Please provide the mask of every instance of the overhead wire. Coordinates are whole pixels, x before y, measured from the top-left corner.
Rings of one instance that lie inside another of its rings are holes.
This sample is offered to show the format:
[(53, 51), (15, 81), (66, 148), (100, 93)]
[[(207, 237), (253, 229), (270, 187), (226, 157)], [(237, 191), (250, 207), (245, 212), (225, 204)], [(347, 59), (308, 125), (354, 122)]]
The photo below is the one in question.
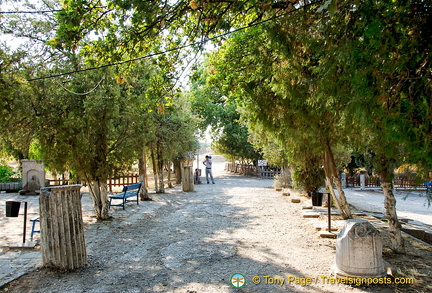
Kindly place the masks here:
[[(37, 10), (19, 11), (0, 11), (0, 14), (39, 14), (50, 13), (54, 13), (63, 11), (63, 9), (52, 9), (48, 10)], [(94, 8), (106, 8), (106, 6), (94, 6), (96, 7), (91, 7)]]
[(38, 14), (49, 13), (53, 13), (63, 11), (59, 9), (60, 10), (51, 10), (29, 11), (0, 11), (0, 14)]
[(72, 94), (77, 95), (87, 95), (91, 93), (92, 92), (97, 89), (97, 88), (102, 82), (105, 78), (104, 75), (101, 80), (97, 83), (95, 87), (88, 91), (83, 93), (78, 93), (70, 90), (65, 87), (60, 83), (56, 81), (55, 82), (62, 88), (66, 91)]
[(181, 50), (186, 48), (204, 44), (210, 41), (223, 38), (234, 33), (245, 30), (249, 28), (258, 26), (300, 10), (313, 5), (324, 2), (323, 0), (319, 0), (304, 5), (286, 12), (252, 24), (247, 25), (213, 37), (206, 38), (202, 40), (173, 48), (160, 52), (152, 53), (147, 55), (116, 62), (93, 67), (86, 68), (62, 73), (54, 74), (47, 76), (32, 78), (26, 81), (34, 81), (47, 79), (59, 77), (67, 75), (100, 69), (129, 63), (162, 55), (175, 51)]

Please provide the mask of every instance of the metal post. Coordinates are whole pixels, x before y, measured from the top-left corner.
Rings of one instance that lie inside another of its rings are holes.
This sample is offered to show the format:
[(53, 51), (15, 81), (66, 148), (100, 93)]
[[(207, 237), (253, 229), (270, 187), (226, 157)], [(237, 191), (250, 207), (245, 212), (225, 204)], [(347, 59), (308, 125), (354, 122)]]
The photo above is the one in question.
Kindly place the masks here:
[(27, 203), (25, 200), (24, 205), (25, 208), (24, 213), (24, 218), (23, 233), (23, 244), (25, 244), (26, 236), (26, 230), (27, 214)]
[(330, 193), (326, 193), (328, 194), (328, 232), (331, 233), (331, 197)]

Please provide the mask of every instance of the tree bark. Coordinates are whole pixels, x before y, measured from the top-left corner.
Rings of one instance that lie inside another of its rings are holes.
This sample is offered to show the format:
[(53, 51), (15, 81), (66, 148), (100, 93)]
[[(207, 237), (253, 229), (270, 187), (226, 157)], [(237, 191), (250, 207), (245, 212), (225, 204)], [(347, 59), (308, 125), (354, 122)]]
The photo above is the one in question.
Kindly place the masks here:
[(393, 177), (393, 171), (388, 170), (385, 166), (380, 173), (381, 181), (381, 186), (383, 190), (385, 197), (384, 206), (385, 204), (385, 215), (389, 225), (389, 233), (391, 248), (395, 253), (399, 253), (404, 254), (406, 253), (404, 242), (401, 231), (402, 228), (397, 216), (396, 205), (396, 200), (393, 193), (393, 185), (392, 181)]
[(176, 184), (180, 184), (182, 183), (181, 170), (181, 165), (180, 161), (176, 159), (173, 163), (174, 167), (174, 171), (176, 179)]
[(334, 191), (333, 186), (330, 168), (329, 168), (327, 160), (325, 159), (324, 167), (325, 175), (325, 180), (326, 186), (330, 193), (334, 203), (335, 203), (336, 207), (341, 215), (345, 218), (344, 214), (344, 210), (341, 207), (339, 200), (336, 195)]
[(156, 158), (153, 148), (151, 151), (151, 155), (153, 171), (154, 183), (156, 192), (157, 192), (159, 184), (158, 183), (159, 178), (158, 169)]
[(93, 201), (96, 218), (100, 220), (105, 220), (110, 218), (108, 211), (109, 201), (108, 203), (107, 190), (107, 180), (100, 179), (96, 179), (91, 181), (90, 180), (89, 185), (90, 195)]
[(157, 163), (159, 179), (159, 186), (156, 191), (158, 193), (165, 193), (164, 184), (164, 173), (163, 166), (164, 168), (163, 151), (162, 149), (158, 144), (157, 149)]
[(173, 185), (171, 181), (171, 168), (172, 164), (171, 161), (168, 161), (167, 166), (168, 174), (167, 172), (168, 188), (173, 188)]
[[(339, 211), (344, 219), (351, 219), (352, 217), (351, 211), (345, 196), (340, 180), (334, 159), (333, 153), (329, 142), (327, 139), (326, 143), (325, 158), (325, 165), (328, 173), (329, 171), (329, 176), (326, 175), (326, 180), (326, 184), (331, 186), (327, 186), (337, 206)], [(333, 188), (333, 183), (335, 184), (339, 195), (339, 199), (334, 193)], [(331, 182), (327, 182), (328, 179)]]
[(146, 156), (144, 152), (141, 152), (139, 156), (138, 166), (139, 174), (139, 180), (142, 184), (140, 191), (140, 200), (143, 201), (149, 201), (153, 200), (149, 197), (149, 195), (146, 182), (147, 182), (147, 173), (146, 160)]

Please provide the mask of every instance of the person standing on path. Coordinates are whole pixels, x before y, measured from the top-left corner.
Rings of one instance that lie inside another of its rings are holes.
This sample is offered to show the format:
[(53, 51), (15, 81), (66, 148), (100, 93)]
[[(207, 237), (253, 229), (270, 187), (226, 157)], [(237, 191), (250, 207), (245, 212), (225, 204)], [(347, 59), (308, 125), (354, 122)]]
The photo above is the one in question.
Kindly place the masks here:
[(212, 161), (210, 156), (206, 155), (205, 158), (206, 158), (204, 162), (203, 160), (203, 163), (206, 167), (206, 176), (207, 184), (211, 183), (210, 182), (209, 179), (209, 175), (213, 184), (215, 184), (215, 182), (213, 178), (212, 171)]

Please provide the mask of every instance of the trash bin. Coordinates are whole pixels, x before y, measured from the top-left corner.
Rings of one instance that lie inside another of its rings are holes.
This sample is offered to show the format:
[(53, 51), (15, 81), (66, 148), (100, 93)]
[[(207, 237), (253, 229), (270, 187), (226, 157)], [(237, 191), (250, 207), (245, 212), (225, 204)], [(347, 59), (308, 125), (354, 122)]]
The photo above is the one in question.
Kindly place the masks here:
[(17, 201), (6, 201), (6, 217), (18, 217), (19, 213), (20, 206), (21, 202)]
[(314, 206), (322, 206), (323, 193), (315, 192), (311, 192), (312, 204)]

